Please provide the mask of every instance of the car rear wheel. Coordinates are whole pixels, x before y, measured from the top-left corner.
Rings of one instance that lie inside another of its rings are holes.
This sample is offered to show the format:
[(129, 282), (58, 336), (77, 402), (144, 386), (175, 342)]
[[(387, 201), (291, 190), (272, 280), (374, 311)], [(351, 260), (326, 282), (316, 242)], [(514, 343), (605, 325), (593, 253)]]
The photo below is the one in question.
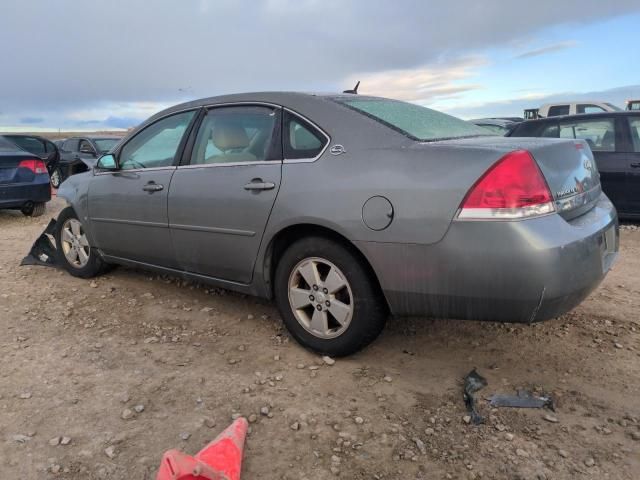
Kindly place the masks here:
[(106, 270), (107, 266), (95, 249), (90, 246), (83, 226), (70, 206), (61, 212), (57, 220), (57, 228), (55, 233), (55, 237), (59, 264), (63, 266), (71, 275), (82, 278), (91, 278), (101, 274)]
[(21, 211), (25, 216), (36, 217), (43, 215), (46, 209), (46, 204), (42, 202), (29, 202), (22, 207)]
[(294, 338), (305, 347), (322, 354), (344, 356), (357, 352), (373, 341), (383, 329), (387, 316), (384, 300), (381, 293), (360, 260), (355, 254), (336, 241), (320, 237), (310, 237), (298, 241), (287, 249), (278, 263), (275, 276), (275, 294), (278, 307), (286, 326)]
[(60, 185), (62, 182), (62, 174), (59, 168), (56, 168), (51, 174), (50, 178), (52, 186), (57, 189)]

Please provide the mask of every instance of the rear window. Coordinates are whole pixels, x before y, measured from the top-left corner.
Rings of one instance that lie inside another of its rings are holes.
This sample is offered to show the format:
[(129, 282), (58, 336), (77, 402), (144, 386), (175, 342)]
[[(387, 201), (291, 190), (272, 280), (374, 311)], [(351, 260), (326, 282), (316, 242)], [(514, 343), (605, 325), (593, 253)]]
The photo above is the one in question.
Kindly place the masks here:
[(0, 136), (0, 152), (15, 152), (19, 150), (17, 149), (15, 144), (4, 138)]
[(333, 100), (365, 115), (415, 140), (424, 141), (431, 141), (480, 136), (491, 136), (492, 134), (483, 128), (457, 118), (422, 106), (394, 100), (368, 97), (363, 98), (337, 97)]
[(45, 148), (43, 142), (38, 139), (31, 137), (14, 136), (12, 137), (7, 137), (22, 149), (30, 153), (41, 156), (45, 155)]

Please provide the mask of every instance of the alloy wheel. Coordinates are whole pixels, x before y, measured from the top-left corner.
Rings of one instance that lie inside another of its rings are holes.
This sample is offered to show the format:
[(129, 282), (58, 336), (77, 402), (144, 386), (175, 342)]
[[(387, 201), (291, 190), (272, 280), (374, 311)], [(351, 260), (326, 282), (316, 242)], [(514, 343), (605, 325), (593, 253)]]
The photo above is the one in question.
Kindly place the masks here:
[(61, 234), (61, 247), (66, 259), (70, 265), (76, 268), (82, 268), (86, 266), (89, 260), (90, 252), (90, 247), (81, 223), (76, 218), (69, 218), (63, 223)]
[(311, 257), (300, 261), (293, 269), (289, 278), (288, 296), (290, 305), (296, 319), (304, 329), (318, 338), (327, 339), (338, 337), (348, 328), (354, 313), (354, 301), (352, 291), (347, 278), (337, 266), (328, 260), (318, 257)]

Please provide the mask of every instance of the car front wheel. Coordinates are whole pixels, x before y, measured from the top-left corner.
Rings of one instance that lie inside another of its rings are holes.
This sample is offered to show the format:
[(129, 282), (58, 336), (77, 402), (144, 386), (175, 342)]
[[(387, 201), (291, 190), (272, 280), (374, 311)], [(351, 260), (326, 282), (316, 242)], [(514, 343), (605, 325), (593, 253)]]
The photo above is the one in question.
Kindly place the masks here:
[(278, 263), (275, 276), (275, 294), (278, 307), (286, 326), (294, 338), (305, 347), (322, 354), (334, 356), (344, 356), (357, 352), (373, 341), (383, 329), (387, 316), (385, 304), (382, 294), (361, 261), (352, 251), (336, 241), (320, 237), (309, 237), (296, 242), (287, 249)]
[(95, 249), (90, 246), (83, 226), (70, 206), (62, 211), (58, 217), (55, 238), (59, 264), (63, 266), (71, 275), (82, 278), (92, 278), (102, 273), (106, 270), (107, 266)]

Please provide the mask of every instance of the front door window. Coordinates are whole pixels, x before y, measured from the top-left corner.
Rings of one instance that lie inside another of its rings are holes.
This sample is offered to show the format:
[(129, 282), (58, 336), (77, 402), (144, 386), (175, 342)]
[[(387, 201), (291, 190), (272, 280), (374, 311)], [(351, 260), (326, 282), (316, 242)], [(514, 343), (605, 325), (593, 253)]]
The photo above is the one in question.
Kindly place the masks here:
[(119, 166), (123, 170), (165, 167), (174, 165), (176, 155), (182, 139), (196, 111), (190, 111), (181, 113), (162, 119), (143, 130), (131, 139), (122, 149), (119, 156)]

